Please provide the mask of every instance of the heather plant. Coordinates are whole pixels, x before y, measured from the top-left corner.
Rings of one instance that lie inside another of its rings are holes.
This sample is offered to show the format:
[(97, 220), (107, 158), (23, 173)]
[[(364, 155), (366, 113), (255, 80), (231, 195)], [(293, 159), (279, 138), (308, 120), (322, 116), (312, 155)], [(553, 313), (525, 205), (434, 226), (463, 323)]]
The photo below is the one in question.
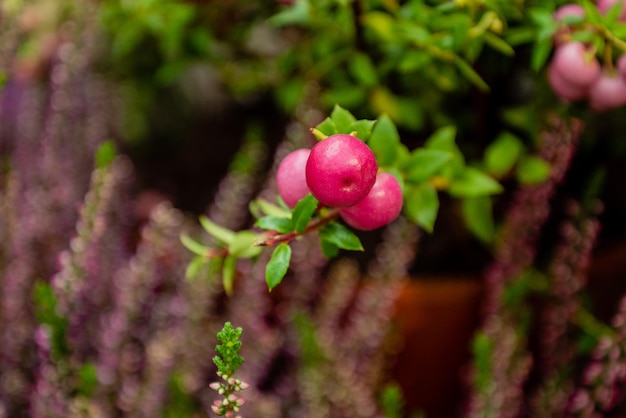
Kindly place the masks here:
[[(624, 302), (605, 308), (609, 315), (597, 315), (598, 302), (588, 291), (588, 271), (597, 246), (621, 233), (620, 201), (613, 190), (625, 150), (617, 132), (623, 132), (626, 37), (623, 1), (378, 0), (210, 1), (156, 0), (124, 1), (8, 1), (0, 5), (0, 404), (0, 416), (64, 417), (85, 416), (176, 417), (228, 416), (265, 417), (409, 417), (412, 394), (391, 383), (390, 364), (400, 348), (393, 320), (395, 301), (412, 274), (419, 276), (433, 251), (445, 246), (444, 273), (464, 255), (485, 254), (479, 270), (484, 290), (481, 324), (475, 335), (463, 399), (454, 399), (459, 417), (616, 416), (624, 415)], [(212, 179), (197, 173), (182, 178), (179, 170), (216, 153), (223, 171)], [(169, 197), (153, 193), (143, 157), (159, 157), (151, 174), (167, 178)], [(199, 135), (205, 145), (202, 152), (187, 152), (184, 163), (174, 162), (177, 152)], [(460, 234), (467, 244), (459, 251), (450, 246)], [(224, 120), (235, 119), (232, 137)], [(197, 203), (190, 211), (182, 196)], [(335, 144), (349, 145), (332, 155)]]

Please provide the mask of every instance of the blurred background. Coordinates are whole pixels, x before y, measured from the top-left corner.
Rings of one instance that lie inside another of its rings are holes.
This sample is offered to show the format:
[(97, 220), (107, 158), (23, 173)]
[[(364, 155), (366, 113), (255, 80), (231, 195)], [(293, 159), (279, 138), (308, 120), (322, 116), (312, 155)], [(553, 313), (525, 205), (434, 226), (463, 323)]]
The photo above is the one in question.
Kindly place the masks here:
[[(560, 1), (316, 0), (5, 0), (0, 6), (0, 400), (0, 417), (212, 417), (215, 335), (226, 320), (244, 329), (240, 378), (248, 383), (242, 417), (419, 417), (620, 416), (624, 414), (626, 286), (625, 109), (594, 113), (583, 103), (563, 103), (548, 87), (543, 69), (553, 47), (541, 35)], [(403, 145), (415, 150), (442, 127), (455, 127), (455, 143), (467, 164), (480, 169), (505, 186), (502, 194), (472, 198), (439, 193), (433, 220), (407, 215), (379, 231), (358, 234), (367, 250), (326, 260), (313, 236), (296, 242), (289, 276), (270, 295), (264, 281), (265, 256), (238, 264), (234, 295), (225, 296), (219, 275), (207, 268), (194, 279), (185, 278), (191, 256), (178, 239), (183, 232), (206, 244), (214, 244), (196, 221), (201, 214), (234, 231), (250, 227), (249, 202), (259, 196), (275, 201), (274, 169), (286, 153), (316, 142), (310, 130), (340, 105), (362, 120), (386, 115), (397, 125)]]

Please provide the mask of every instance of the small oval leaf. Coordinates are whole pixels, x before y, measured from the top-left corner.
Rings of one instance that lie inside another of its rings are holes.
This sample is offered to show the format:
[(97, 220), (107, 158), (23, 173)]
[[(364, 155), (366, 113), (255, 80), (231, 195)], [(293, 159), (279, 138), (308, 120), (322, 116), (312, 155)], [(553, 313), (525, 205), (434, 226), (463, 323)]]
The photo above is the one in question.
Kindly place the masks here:
[(278, 285), (283, 279), (286, 274), (289, 267), (292, 251), (288, 244), (284, 243), (280, 243), (274, 250), (271, 257), (266, 266), (266, 282), (270, 291)]
[(333, 244), (339, 248), (355, 251), (365, 251), (359, 239), (350, 229), (336, 222), (332, 222), (322, 227), (319, 232), (320, 236), (322, 240)]

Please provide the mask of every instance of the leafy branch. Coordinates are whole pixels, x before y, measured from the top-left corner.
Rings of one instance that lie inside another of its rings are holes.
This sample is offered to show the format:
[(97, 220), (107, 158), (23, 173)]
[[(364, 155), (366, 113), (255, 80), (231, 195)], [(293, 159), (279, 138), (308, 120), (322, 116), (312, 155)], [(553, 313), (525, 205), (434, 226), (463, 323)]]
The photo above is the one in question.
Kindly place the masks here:
[(236, 393), (250, 386), (239, 379), (233, 377), (238, 368), (240, 367), (244, 360), (238, 353), (242, 344), (239, 339), (243, 331), (241, 327), (233, 328), (231, 322), (226, 322), (221, 331), (217, 332), (217, 337), (220, 342), (216, 347), (216, 352), (219, 354), (213, 358), (213, 362), (217, 366), (218, 370), (217, 374), (224, 381), (211, 383), (210, 387), (218, 392), (223, 398), (222, 400), (216, 400), (212, 406), (213, 412), (219, 416), (234, 417), (234, 413), (238, 412), (241, 406), (245, 403), (246, 400), (236, 395)]
[[(346, 109), (336, 106), (330, 116), (311, 130), (319, 140), (337, 134), (350, 134), (364, 141), (374, 153), (380, 170), (392, 174), (399, 182), (403, 190), (403, 209), (406, 216), (428, 232), (433, 231), (439, 207), (438, 192), (445, 192), (465, 202), (473, 202), (479, 199), (480, 204), (471, 204), (472, 216), (466, 216), (469, 229), (485, 242), (492, 233), (489, 226), (471, 225), (477, 219), (492, 218), (489, 196), (502, 192), (502, 187), (487, 167), (468, 166), (455, 142), (456, 130), (453, 126), (445, 126), (432, 133), (423, 147), (410, 151), (401, 142), (397, 128), (389, 116), (383, 115), (376, 120), (358, 120)], [(187, 268), (187, 278), (196, 277), (202, 269), (208, 268), (210, 274), (220, 274), (227, 294), (232, 293), (236, 276), (236, 266), (239, 259), (257, 259), (265, 248), (274, 247), (266, 267), (266, 282), (270, 291), (280, 284), (288, 272), (292, 251), (290, 245), (305, 235), (318, 232), (322, 253), (329, 258), (335, 257), (341, 249), (351, 251), (364, 251), (363, 247), (357, 235), (340, 221), (340, 209), (322, 205), (312, 194), (307, 194), (291, 210), (279, 197), (275, 203), (262, 199), (251, 201), (249, 209), (255, 220), (253, 228), (237, 232), (223, 227), (204, 216), (200, 217), (200, 223), (205, 231), (214, 238), (216, 244), (208, 246), (184, 234), (180, 238), (183, 245), (196, 255)]]

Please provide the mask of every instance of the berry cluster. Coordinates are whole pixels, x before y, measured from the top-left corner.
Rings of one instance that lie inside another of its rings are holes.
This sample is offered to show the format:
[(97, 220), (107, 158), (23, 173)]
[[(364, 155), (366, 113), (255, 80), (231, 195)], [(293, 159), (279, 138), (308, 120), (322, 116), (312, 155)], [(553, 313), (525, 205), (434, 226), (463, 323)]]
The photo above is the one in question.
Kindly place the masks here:
[[(596, 57), (596, 50), (594, 46), (571, 40), (570, 26), (565, 22), (568, 18), (577, 18), (584, 19), (585, 11), (579, 4), (567, 4), (557, 9), (553, 18), (564, 26), (555, 36), (556, 49), (547, 71), (548, 81), (555, 93), (564, 100), (575, 101), (586, 99), (593, 110), (602, 111), (626, 105), (626, 54), (620, 56), (615, 66), (609, 58), (602, 66)], [(626, 0), (597, 0), (596, 6), (601, 13), (607, 13), (610, 8), (622, 6), (620, 21), (626, 21)], [(612, 48), (608, 44), (605, 48)], [(618, 1), (623, 4), (616, 5)]]
[(295, 207), (298, 201), (310, 193), (323, 205), (338, 208), (340, 217), (349, 225), (356, 229), (365, 230), (372, 230), (388, 224), (396, 218), (402, 210), (403, 198), (401, 186), (393, 175), (378, 171), (378, 165), (374, 153), (364, 142), (352, 135), (344, 134), (335, 134), (319, 142), (311, 149), (298, 149), (287, 155), (280, 163), (277, 173), (277, 181), (280, 196), (289, 207)]

